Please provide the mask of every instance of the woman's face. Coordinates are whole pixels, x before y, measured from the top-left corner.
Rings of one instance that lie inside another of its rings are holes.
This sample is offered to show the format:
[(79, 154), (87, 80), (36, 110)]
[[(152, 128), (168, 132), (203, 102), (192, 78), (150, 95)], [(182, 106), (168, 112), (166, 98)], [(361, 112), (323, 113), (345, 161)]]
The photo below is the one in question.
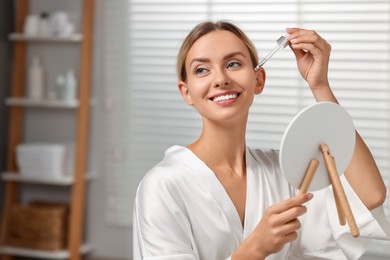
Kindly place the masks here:
[(189, 51), (186, 60), (185, 66), (187, 74), (187, 82), (179, 82), (179, 88), (184, 99), (187, 103), (194, 106), (202, 116), (211, 120), (229, 120), (241, 115), (246, 115), (253, 101), (254, 95), (261, 93), (264, 85), (265, 77), (265, 72), (261, 69), (255, 73), (250, 54), (245, 44), (234, 34), (228, 31), (214, 31), (203, 36), (195, 42)]

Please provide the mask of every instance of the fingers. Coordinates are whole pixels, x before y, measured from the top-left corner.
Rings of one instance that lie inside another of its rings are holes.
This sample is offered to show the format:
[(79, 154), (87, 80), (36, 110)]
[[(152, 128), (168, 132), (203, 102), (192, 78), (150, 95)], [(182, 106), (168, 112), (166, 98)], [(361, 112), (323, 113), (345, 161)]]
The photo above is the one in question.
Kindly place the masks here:
[(285, 30), (289, 33), (288, 40), (292, 49), (299, 60), (307, 51), (308, 51), (314, 55), (320, 54), (325, 51), (326, 53), (330, 52), (331, 48), (330, 44), (314, 31), (312, 30), (308, 30), (297, 28), (288, 28)]
[(296, 57), (298, 69), (301, 75), (308, 83), (312, 90), (324, 87), (329, 87), (328, 76), (328, 69), (331, 50), (331, 45), (321, 37), (313, 30), (307, 30), (299, 28), (287, 28), (286, 31), (290, 34), (287, 38), (289, 42), (289, 45)]
[(291, 224), (297, 223), (293, 222), (300, 216), (306, 213), (307, 209), (302, 204), (310, 200), (314, 196), (307, 192), (306, 194), (302, 194), (284, 201), (283, 201), (268, 208), (267, 214), (274, 216), (271, 218), (269, 218), (269, 226), (276, 227), (286, 225), (287, 230), (282, 232), (288, 233), (296, 229), (292, 228), (290, 231)]
[(298, 236), (297, 232), (293, 231), (295, 232), (292, 232), (288, 234), (286, 234), (284, 239), (285, 243), (288, 243), (294, 241)]
[(295, 232), (300, 229), (301, 225), (300, 221), (296, 218), (294, 218), (286, 223), (275, 225), (271, 224), (272, 230), (271, 234), (276, 237), (280, 237), (283, 238), (283, 237), (292, 233)]
[(287, 28), (286, 31), (287, 33), (288, 31), (289, 35), (287, 38), (289, 41), (298, 42), (311, 42), (313, 43), (318, 42), (318, 43), (326, 41), (316, 32), (317, 31), (304, 29), (298, 28)]
[(296, 230), (300, 229), (301, 225), (300, 221), (296, 218), (295, 218), (279, 228), (281, 229), (279, 230), (280, 234), (288, 235), (292, 233), (296, 232)]
[(292, 46), (304, 43), (309, 44), (311, 44), (323, 51), (329, 51), (330, 49), (330, 44), (318, 34), (317, 33), (316, 31), (312, 30), (308, 30), (297, 28), (287, 28), (286, 31), (292, 33), (289, 33), (288, 40), (291, 44)]
[(278, 224), (284, 224), (289, 222), (301, 216), (307, 212), (307, 208), (306, 207), (301, 205), (302, 206), (297, 206), (287, 210), (282, 213), (279, 214), (275, 220)]
[(295, 207), (299, 207), (303, 204), (307, 202), (313, 198), (313, 194), (309, 193), (304, 193), (306, 194), (301, 194), (294, 197), (281, 202), (274, 205), (269, 208), (268, 209), (270, 214), (277, 214), (282, 213), (286, 211)]
[[(273, 253), (279, 252), (285, 244), (293, 241), (297, 238), (298, 234), (297, 230), (300, 230), (301, 224), (298, 218), (306, 212), (306, 207), (302, 205), (314, 197), (311, 193), (304, 193), (270, 206), (265, 212), (261, 220), (249, 238), (246, 240), (247, 244), (253, 246), (253, 250), (258, 252), (260, 256), (267, 256)], [(264, 260), (264, 257), (260, 258)]]
[(295, 56), (297, 61), (298, 61), (305, 56), (306, 53), (307, 52), (302, 49), (296, 47), (298, 46), (292, 46), (290, 42), (289, 45)]

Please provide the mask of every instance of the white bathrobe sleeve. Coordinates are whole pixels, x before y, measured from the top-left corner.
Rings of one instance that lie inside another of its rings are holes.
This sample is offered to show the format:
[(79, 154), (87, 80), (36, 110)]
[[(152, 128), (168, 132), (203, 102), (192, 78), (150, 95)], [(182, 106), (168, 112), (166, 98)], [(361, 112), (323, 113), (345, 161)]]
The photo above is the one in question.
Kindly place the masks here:
[(343, 175), (340, 178), (361, 236), (356, 238), (351, 235), (348, 224), (340, 226), (333, 191), (331, 187), (318, 191), (314, 192), (314, 198), (306, 204), (308, 209), (305, 215), (301, 216), (302, 227), (301, 227), (299, 239), (293, 242), (289, 254), (288, 260), (319, 259), (328, 259), (347, 260), (359, 259), (366, 250), (370, 239), (377, 239), (388, 240), (389, 238), (385, 231), (389, 224), (384, 215), (381, 207), (370, 212), (359, 198)]
[(337, 210), (332, 189), (330, 188), (326, 190), (326, 207), (328, 214), (329, 222), (335, 239), (340, 248), (347, 257), (349, 259), (357, 259), (363, 254), (366, 249), (369, 239), (389, 240), (389, 233), (390, 225), (384, 214), (383, 208), (382, 206), (370, 212), (359, 198), (343, 175), (340, 178), (360, 233), (359, 239), (351, 236), (348, 224), (341, 226), (338, 219)]
[(133, 254), (134, 260), (138, 260), (142, 259), (147, 260), (151, 259), (156, 260), (174, 260), (178, 259), (189, 260), (196, 260), (200, 258), (197, 255), (196, 248), (193, 248), (193, 241), (191, 241), (191, 227), (185, 212), (180, 204), (180, 195), (177, 191), (174, 186), (156, 182), (159, 180), (152, 180), (146, 179), (140, 185), (137, 192), (134, 208), (133, 231)]

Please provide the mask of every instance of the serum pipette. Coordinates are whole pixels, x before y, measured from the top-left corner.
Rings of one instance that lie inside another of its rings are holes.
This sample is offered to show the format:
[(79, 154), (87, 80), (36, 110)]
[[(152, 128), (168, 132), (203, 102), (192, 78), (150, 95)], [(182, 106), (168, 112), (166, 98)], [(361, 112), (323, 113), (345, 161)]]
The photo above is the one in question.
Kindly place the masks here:
[(276, 42), (277, 42), (277, 46), (273, 49), (261, 60), (260, 61), (255, 68), (255, 71), (257, 71), (276, 53), (279, 49), (284, 48), (288, 45), (288, 39), (287, 41), (288, 34), (285, 35), (280, 37)]

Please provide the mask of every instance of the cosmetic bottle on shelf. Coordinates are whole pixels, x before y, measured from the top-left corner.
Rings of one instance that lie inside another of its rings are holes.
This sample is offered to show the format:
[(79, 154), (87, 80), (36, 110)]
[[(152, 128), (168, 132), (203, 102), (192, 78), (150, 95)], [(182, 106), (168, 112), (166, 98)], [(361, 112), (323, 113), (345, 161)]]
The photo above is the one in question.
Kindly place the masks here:
[(65, 78), (64, 86), (63, 91), (63, 100), (66, 101), (72, 101), (76, 100), (77, 96), (76, 97), (77, 89), (77, 81), (76, 76), (73, 70), (68, 70), (66, 75)]
[(28, 72), (28, 98), (35, 99), (43, 99), (44, 93), (44, 72), (41, 60), (38, 56), (34, 56), (36, 57), (33, 57), (31, 65)]

